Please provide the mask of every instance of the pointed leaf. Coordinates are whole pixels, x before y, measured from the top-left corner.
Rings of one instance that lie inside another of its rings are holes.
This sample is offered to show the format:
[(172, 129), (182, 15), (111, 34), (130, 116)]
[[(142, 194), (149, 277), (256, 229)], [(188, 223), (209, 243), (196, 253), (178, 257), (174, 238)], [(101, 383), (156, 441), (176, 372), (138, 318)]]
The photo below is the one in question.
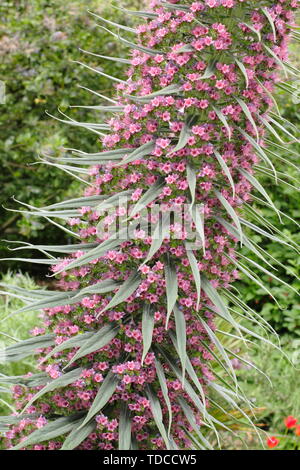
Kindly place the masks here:
[(173, 309), (177, 300), (178, 294), (178, 284), (176, 270), (174, 265), (172, 261), (168, 257), (165, 263), (165, 276), (166, 286), (167, 304), (167, 308), (166, 329), (167, 329), (170, 316)]
[(119, 425), (119, 430), (118, 428), (119, 436), (119, 443), (118, 450), (130, 450), (131, 446), (131, 427), (130, 414), (129, 409), (126, 403), (122, 403), (121, 407)]
[(179, 357), (181, 362), (182, 370), (182, 382), (184, 386), (184, 381), (186, 365), (186, 355), (187, 357), (186, 346), (187, 341), (186, 324), (184, 314), (175, 303), (174, 312), (176, 331), (177, 344), (178, 348)]
[[(96, 423), (95, 421), (91, 421), (80, 428), (78, 428), (78, 426), (74, 427), (71, 432), (64, 441), (64, 442), (60, 450), (72, 450), (79, 446), (95, 429), (96, 427)], [(79, 426), (81, 425), (84, 419), (83, 417), (78, 423)]]
[(83, 422), (80, 426), (79, 429), (83, 427), (87, 423), (106, 405), (114, 393), (118, 385), (119, 379), (116, 375), (109, 371), (101, 385), (95, 398)]
[(151, 346), (154, 326), (154, 317), (150, 304), (145, 304), (143, 308), (142, 323), (143, 348), (143, 352), (141, 362), (142, 365), (143, 363), (145, 358)]
[(169, 396), (168, 391), (167, 383), (162, 364), (159, 362), (157, 358), (155, 358), (155, 363), (156, 371), (159, 382), (164, 399), (165, 400), (169, 415), (168, 438), (170, 436), (170, 432), (172, 423), (172, 408)]
[(29, 407), (39, 398), (45, 394), (58, 388), (62, 388), (73, 383), (80, 378), (83, 368), (76, 368), (76, 369), (61, 375), (56, 379), (52, 380), (42, 389), (35, 394), (28, 402), (23, 410), (23, 412)]
[(106, 307), (103, 309), (101, 311), (97, 316), (121, 303), (133, 294), (136, 290), (140, 284), (141, 280), (140, 274), (137, 272), (133, 272), (126, 281), (122, 284), (120, 288)]
[(118, 326), (111, 324), (109, 324), (102, 327), (99, 331), (94, 333), (88, 338), (69, 362), (64, 368), (68, 368), (72, 364), (79, 359), (100, 349), (107, 345), (117, 334), (119, 330)]

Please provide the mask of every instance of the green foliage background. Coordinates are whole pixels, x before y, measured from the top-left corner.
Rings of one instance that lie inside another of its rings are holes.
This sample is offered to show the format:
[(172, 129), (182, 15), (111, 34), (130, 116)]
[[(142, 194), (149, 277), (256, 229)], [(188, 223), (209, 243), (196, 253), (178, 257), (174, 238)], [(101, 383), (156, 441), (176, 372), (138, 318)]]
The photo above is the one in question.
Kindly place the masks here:
[[(96, 26), (95, 18), (88, 14), (87, 10), (118, 20), (121, 15), (117, 10), (113, 11), (108, 2), (92, 0), (87, 3), (83, 0), (75, 0), (67, 2), (60, 0), (10, 0), (0, 2), (0, 80), (4, 81), (6, 86), (6, 103), (0, 106), (0, 160), (2, 170), (0, 174), (1, 201), (0, 216), (1, 238), (48, 243), (63, 242), (64, 233), (58, 231), (46, 221), (29, 218), (5, 210), (2, 205), (11, 208), (20, 208), (11, 198), (13, 196), (22, 201), (35, 206), (49, 205), (78, 192), (78, 183), (65, 173), (46, 165), (29, 165), (38, 160), (38, 156), (47, 153), (58, 155), (61, 147), (65, 146), (93, 151), (97, 145), (97, 136), (77, 128), (62, 124), (46, 115), (46, 111), (59, 117), (58, 109), (80, 120), (80, 115), (89, 120), (89, 114), (77, 109), (68, 110), (69, 105), (96, 104), (96, 97), (77, 86), (81, 85), (109, 95), (113, 90), (109, 80), (73, 63), (75, 59), (99, 68), (99, 58), (81, 53), (78, 47), (100, 54), (104, 52), (113, 56), (122, 54), (121, 45), (113, 41), (110, 35)], [(101, 63), (100, 69), (111, 75), (117, 75), (122, 64), (107, 61)], [(5, 243), (1, 242), (0, 249), (0, 258), (10, 256)], [(6, 270), (8, 266), (15, 268), (24, 267), (24, 265), (2, 263), (2, 270)], [(31, 272), (38, 275), (41, 268), (32, 265)]]

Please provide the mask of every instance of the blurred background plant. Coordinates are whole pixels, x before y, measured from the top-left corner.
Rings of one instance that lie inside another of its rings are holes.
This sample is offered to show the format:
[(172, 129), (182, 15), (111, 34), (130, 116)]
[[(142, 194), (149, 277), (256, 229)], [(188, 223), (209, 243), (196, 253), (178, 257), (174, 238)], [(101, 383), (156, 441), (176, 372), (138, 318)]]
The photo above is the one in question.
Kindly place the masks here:
[[(83, 56), (76, 46), (101, 54), (104, 49), (114, 56), (122, 55), (122, 48), (104, 31), (95, 26), (95, 19), (88, 14), (85, 0), (73, 0), (67, 3), (60, 0), (9, 0), (1, 3), (0, 10), (2, 21), (0, 28), (0, 79), (6, 82), (6, 105), (1, 105), (0, 130), (0, 159), (3, 169), (0, 175), (1, 203), (10, 207), (19, 207), (10, 199), (13, 195), (18, 199), (36, 206), (51, 204), (81, 191), (81, 184), (55, 168), (44, 165), (27, 166), (45, 151), (58, 155), (62, 146), (94, 151), (97, 146), (97, 137), (85, 131), (61, 124), (45, 114), (45, 109), (58, 117), (57, 108), (70, 114), (69, 105), (77, 105), (86, 100), (86, 91), (76, 86), (80, 84), (100, 92), (114, 92), (109, 79), (91, 73), (71, 61), (80, 60), (98, 68), (100, 60), (92, 56)], [(253, 363), (272, 379), (273, 388), (263, 375), (231, 355), (241, 386), (256, 412), (256, 421), (267, 447), (267, 436), (278, 436), (280, 443), (277, 448), (294, 449), (300, 437), (290, 432), (284, 441), (281, 437), (285, 432), (284, 416), (291, 415), (300, 417), (300, 302), (296, 293), (251, 266), (252, 271), (260, 276), (281, 305), (280, 310), (267, 293), (250, 280), (243, 278), (235, 285), (241, 293), (243, 301), (270, 323), (280, 336), (284, 355), (276, 348), (254, 341), (248, 349), (228, 332), (227, 348)], [(1, 238), (45, 244), (65, 243), (67, 235), (45, 221), (29, 218), (0, 209)], [(2, 321), (20, 306), (21, 300), (0, 296), (0, 343), (13, 344), (15, 338), (24, 339), (39, 322), (38, 313), (34, 312)], [(280, 261), (277, 276), (299, 291), (300, 261), (289, 248), (285, 248), (257, 234), (255, 242)], [(268, 177), (260, 176), (261, 181), (278, 209), (300, 223), (300, 193), (286, 184), (275, 185)], [(231, 420), (219, 409), (214, 409), (215, 415), (232, 429), (244, 430), (243, 441), (224, 434), (224, 448), (261, 448), (257, 435), (244, 423), (238, 425), (239, 411), (233, 411)], [(6, 274), (2, 282), (33, 289), (44, 282), (45, 270), (39, 265), (26, 265), (15, 262), (2, 262), (2, 271), (26, 269), (35, 281), (27, 274)], [(284, 217), (282, 226), (269, 207), (254, 203), (254, 209), (269, 221), (296, 244), (300, 241), (299, 227), (290, 219)], [(279, 88), (276, 97), (282, 116), (298, 127), (300, 118), (299, 102)], [(90, 0), (88, 8), (113, 21), (119, 21), (122, 14), (101, 0)], [(19, 375), (31, 370), (33, 362), (27, 359), (23, 362), (1, 367), (1, 373)], [(294, 165), (300, 166), (300, 144), (292, 143), (285, 148), (293, 147), (294, 155), (287, 155), (287, 150), (274, 147), (274, 151), (282, 158), (291, 159)], [(298, 178), (298, 171), (277, 158), (277, 169), (285, 175), (280, 177), (297, 186), (293, 178)], [(101, 69), (111, 75), (120, 76), (121, 64), (101, 60)], [(0, 414), (6, 414), (11, 404), (9, 396), (0, 389)], [(295, 66), (299, 68), (299, 45), (292, 44), (291, 55)], [(127, 7), (141, 10), (141, 0), (123, 0)], [(11, 256), (6, 243), (1, 242), (0, 257)], [(80, 118), (82, 111), (72, 108), (72, 115)], [(96, 99), (89, 95), (89, 104), (98, 104)], [(218, 328), (224, 331), (224, 324), (218, 323)], [(221, 377), (224, 372), (221, 367), (217, 372)], [(243, 409), (247, 416), (251, 410)], [(122, 17), (122, 22), (131, 20)]]
[[(79, 105), (88, 99), (91, 105), (96, 104), (97, 98), (78, 86), (81, 85), (107, 95), (114, 91), (111, 82), (106, 78), (71, 62), (77, 59), (99, 68), (99, 59), (90, 55), (82, 55), (78, 47), (100, 54), (105, 50), (112, 56), (122, 55), (122, 44), (111, 40), (110, 34), (96, 26), (95, 18), (87, 13), (87, 9), (106, 17), (113, 17), (116, 22), (123, 16), (121, 12), (112, 8), (107, 1), (92, 0), (87, 3), (83, 0), (75, 0), (67, 2), (59, 0), (7, 0), (0, 3), (0, 80), (4, 82), (6, 87), (6, 97), (5, 104), (1, 105), (0, 128), (0, 159), (2, 170), (0, 174), (1, 200), (0, 215), (1, 239), (33, 241), (37, 244), (41, 242), (49, 244), (64, 243), (65, 234), (45, 220), (29, 218), (13, 212), (6, 211), (1, 205), (11, 208), (19, 208), (17, 203), (12, 200), (12, 196), (33, 206), (43, 206), (51, 204), (77, 193), (80, 183), (64, 172), (44, 164), (29, 165), (38, 160), (38, 156), (46, 153), (58, 156), (61, 147), (65, 146), (92, 151), (97, 145), (97, 136), (79, 128), (61, 124), (47, 115), (46, 111), (59, 117), (58, 108), (70, 115), (69, 105)], [(118, 75), (122, 65), (111, 61), (101, 61), (101, 70), (111, 75)], [(24, 268), (24, 264), (2, 262), (2, 270)], [(0, 258), (11, 256), (6, 243), (2, 241), (0, 245)], [(25, 268), (38, 277), (41, 271), (41, 266), (32, 265)], [(72, 109), (72, 115), (80, 120), (83, 111), (79, 109)], [(139, 4), (138, 0), (130, 0), (130, 5)], [(90, 114), (84, 111), (85, 120)]]

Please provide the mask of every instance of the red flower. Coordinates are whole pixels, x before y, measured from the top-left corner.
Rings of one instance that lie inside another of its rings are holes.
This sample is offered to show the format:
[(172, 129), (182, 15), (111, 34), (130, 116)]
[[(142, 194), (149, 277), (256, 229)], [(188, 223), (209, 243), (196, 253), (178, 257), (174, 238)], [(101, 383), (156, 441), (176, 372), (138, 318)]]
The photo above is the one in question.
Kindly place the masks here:
[(279, 439), (274, 436), (272, 436), (267, 439), (267, 445), (270, 449), (276, 447), (279, 443), (280, 442)]
[(296, 436), (300, 436), (300, 425), (297, 425), (295, 429), (295, 432)]
[(294, 427), (295, 427), (296, 423), (297, 423), (297, 419), (296, 418), (292, 416), (288, 416), (288, 417), (284, 419), (284, 421), (286, 428), (290, 429)]

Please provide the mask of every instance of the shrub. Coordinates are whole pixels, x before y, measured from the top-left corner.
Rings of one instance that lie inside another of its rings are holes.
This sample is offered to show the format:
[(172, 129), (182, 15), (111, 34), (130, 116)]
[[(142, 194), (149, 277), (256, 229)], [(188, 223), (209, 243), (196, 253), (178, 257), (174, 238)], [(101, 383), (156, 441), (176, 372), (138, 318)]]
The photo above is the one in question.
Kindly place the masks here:
[[(239, 322), (241, 316), (268, 329), (261, 318), (236, 296), (232, 284), (241, 272), (262, 286), (260, 279), (252, 273), (253, 260), (238, 251), (239, 241), (260, 258), (260, 271), (274, 277), (269, 256), (248, 235), (249, 228), (260, 233), (262, 229), (245, 219), (251, 198), (263, 197), (271, 208), (278, 212), (254, 174), (258, 162), (276, 181), (277, 175), (264, 144), (267, 130), (274, 133), (281, 122), (279, 116), (270, 112), (272, 91), (279, 63), (286, 70), (286, 43), (297, 1), (281, 1), (277, 4), (228, 0), (185, 1), (162, 4), (153, 0), (151, 12), (132, 13), (150, 19), (134, 31), (125, 26), (126, 34), (137, 33), (139, 39), (118, 38), (133, 49), (126, 81), (117, 78), (117, 97), (105, 108), (114, 116), (105, 123), (75, 123), (80, 126), (101, 132), (104, 151), (93, 154), (76, 150), (55, 161), (75, 165), (84, 173), (85, 167), (95, 164), (89, 171), (94, 177), (83, 198), (41, 208), (51, 216), (71, 216), (70, 225), (80, 243), (60, 247), (42, 246), (43, 251), (70, 254), (64, 259), (49, 259), (54, 274), (60, 275), (57, 292), (33, 292), (33, 303), (19, 310), (43, 308), (47, 334), (37, 335), (36, 340), (5, 349), (8, 360), (20, 348), (30, 354), (38, 347), (40, 373), (24, 378), (27, 387), (15, 386), (14, 393), (17, 408), (28, 413), (4, 419), (13, 426), (6, 434), (5, 446), (17, 449), (113, 449), (161, 449), (212, 448), (206, 437), (206, 429), (224, 428), (224, 424), (212, 415), (210, 407), (234, 409), (247, 419), (242, 407), (252, 405), (239, 391), (231, 360), (235, 353), (222, 345), (226, 331), (216, 331), (215, 317), (222, 317), (235, 331), (234, 336), (264, 338)], [(269, 223), (259, 219), (266, 237), (274, 239)], [(222, 381), (213, 366), (216, 360), (227, 373)], [(115, 203), (126, 196), (128, 205)], [(123, 225), (124, 217), (130, 220), (129, 227)], [(115, 220), (117, 233), (110, 231)], [(287, 241), (276, 236), (284, 247)], [(185, 203), (189, 207), (181, 218)], [(197, 234), (195, 241), (190, 230)]]

